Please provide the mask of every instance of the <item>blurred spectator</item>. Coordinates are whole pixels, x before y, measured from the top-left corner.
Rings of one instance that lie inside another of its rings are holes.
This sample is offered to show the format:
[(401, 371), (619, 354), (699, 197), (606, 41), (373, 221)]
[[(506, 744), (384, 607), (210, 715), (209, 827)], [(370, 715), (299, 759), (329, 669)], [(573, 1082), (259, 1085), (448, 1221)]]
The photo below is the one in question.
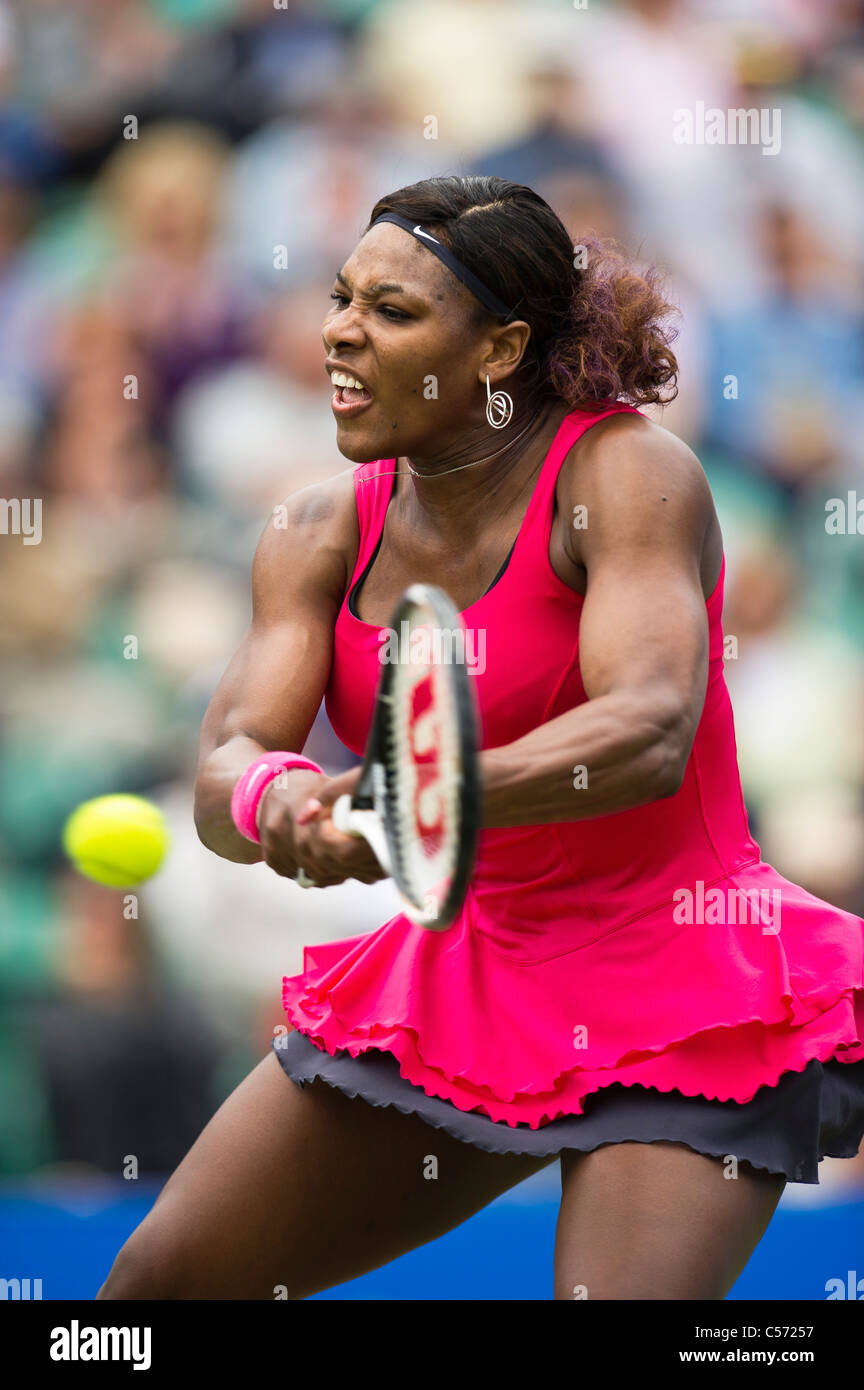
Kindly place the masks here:
[(742, 178), (739, 146), (676, 141), (676, 112), (735, 107), (734, 47), (731, 30), (712, 24), (705, 9), (682, 0), (629, 0), (618, 5), (591, 6), (573, 15), (573, 43), (567, 49), (580, 82), (583, 109), (590, 122), (590, 131), (602, 144), (631, 196), (633, 226), (637, 228), (643, 254), (681, 271), (707, 299), (729, 305), (746, 300), (759, 278), (750, 232), (754, 191)]
[(807, 621), (796, 602), (803, 578), (791, 553), (763, 535), (736, 560), (724, 605), (724, 631), (730, 656), (725, 668), (735, 716), (736, 736), (746, 797), (764, 853), (782, 873), (832, 901), (856, 911), (864, 911), (864, 656), (844, 635)]
[(459, 150), (461, 159), (469, 164), (483, 148), (520, 139), (527, 133), (533, 113), (531, 66), (539, 49), (548, 53), (552, 44), (571, 45), (582, 18), (551, 0), (467, 0), (383, 0), (367, 19), (362, 36), (361, 62), (364, 75), (405, 133), (419, 143), (430, 119), (437, 123), (437, 137)]
[(100, 191), (113, 226), (117, 250), (98, 287), (99, 294), (124, 323), (129, 333), (146, 353), (154, 379), (155, 411), (160, 420), (179, 389), (199, 371), (248, 352), (247, 301), (237, 280), (218, 252), (223, 185), (229, 150), (213, 133), (201, 127), (170, 123), (151, 128), (116, 151), (102, 175)]
[(17, 36), (19, 79), (23, 101), (45, 114), (58, 140), (70, 155), (96, 141), (122, 113), (125, 97), (158, 81), (177, 46), (179, 36), (152, 5), (143, 0), (78, 0), (73, 6), (62, 0), (13, 0), (10, 6)]
[[(747, 305), (714, 316), (710, 371), (713, 385), (708, 426), (709, 440), (750, 459), (792, 491), (814, 479), (860, 476), (864, 460), (860, 434), (853, 424), (864, 405), (864, 319), (860, 300), (849, 293), (849, 268), (832, 240), (818, 236), (811, 222), (785, 204), (768, 203), (761, 213), (758, 244), (766, 269), (766, 288)], [(724, 393), (723, 383), (731, 377), (735, 383)]]
[(26, 1039), (45, 1093), (50, 1165), (73, 1165), (121, 1178), (131, 1159), (137, 1163), (136, 1177), (155, 1177), (170, 1171), (182, 1158), (221, 1099), (215, 1086), (227, 1041), (193, 1004), (157, 973), (141, 921), (128, 919), (122, 895), (67, 873), (59, 887), (55, 985), (29, 1001), (26, 1017), (17, 1019), (18, 1036)]
[(284, 290), (259, 311), (257, 322), (258, 353), (245, 361), (200, 378), (181, 395), (175, 413), (175, 449), (185, 484), (196, 495), (211, 499), (241, 516), (263, 517), (289, 493), (331, 475), (347, 464), (335, 447), (328, 403), (331, 389), (324, 367), (322, 327), (329, 304), (330, 282)]
[(62, 166), (59, 149), (47, 123), (21, 102), (18, 87), (18, 59), (12, 11), (4, 4), (0, 4), (0, 175), (11, 186), (30, 189), (45, 187), (57, 176)]
[(211, 5), (211, 11), (226, 11), (216, 24), (197, 24), (188, 31), (157, 92), (149, 94), (146, 109), (157, 115), (169, 109), (217, 127), (237, 140), (277, 113), (300, 117), (320, 99), (321, 94), (339, 86), (348, 76), (349, 55), (346, 38), (337, 17), (321, 12), (329, 8), (311, 0), (281, 0), (277, 7), (272, 0), (233, 0), (232, 4)]
[(454, 163), (453, 148), (442, 131), (441, 140), (424, 140), (421, 129), (413, 133), (394, 129), (382, 109), (383, 94), (371, 91), (355, 74), (351, 80), (322, 92), (312, 120), (302, 125), (289, 120), (271, 121), (240, 147), (228, 191), (231, 253), (262, 292), (319, 279), (330, 281), (365, 226), (372, 208), (382, 194), (433, 174), (449, 171)]
[[(152, 372), (134, 337), (130, 320), (94, 301), (71, 312), (65, 322), (60, 322), (53, 360), (58, 380), (56, 394), (49, 412), (34, 479), (40, 491), (54, 497), (71, 496), (88, 507), (117, 511), (161, 486), (165, 463), (152, 431), (142, 395), (153, 397)], [(134, 386), (124, 391), (124, 382), (134, 380)]]
[(530, 115), (524, 136), (512, 144), (494, 147), (478, 158), (478, 168), (517, 183), (527, 183), (550, 202), (571, 231), (575, 241), (582, 235), (626, 238), (626, 192), (600, 142), (588, 132), (586, 118), (579, 97), (579, 85), (564, 53), (539, 50), (526, 74)]

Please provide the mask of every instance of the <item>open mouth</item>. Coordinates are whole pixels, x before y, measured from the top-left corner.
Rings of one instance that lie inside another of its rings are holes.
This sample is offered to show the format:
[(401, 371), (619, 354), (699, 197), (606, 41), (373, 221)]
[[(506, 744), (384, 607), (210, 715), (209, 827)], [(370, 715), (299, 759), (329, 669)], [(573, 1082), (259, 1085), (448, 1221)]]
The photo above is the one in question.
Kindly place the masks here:
[(350, 386), (341, 386), (337, 385), (335, 394), (337, 399), (340, 403), (351, 404), (358, 403), (362, 401), (369, 401), (372, 399), (371, 394), (366, 388), (358, 388)]
[(356, 378), (341, 371), (333, 371), (331, 375), (331, 383), (334, 389), (331, 399), (331, 405), (335, 412), (341, 415), (354, 414), (372, 401), (372, 393)]

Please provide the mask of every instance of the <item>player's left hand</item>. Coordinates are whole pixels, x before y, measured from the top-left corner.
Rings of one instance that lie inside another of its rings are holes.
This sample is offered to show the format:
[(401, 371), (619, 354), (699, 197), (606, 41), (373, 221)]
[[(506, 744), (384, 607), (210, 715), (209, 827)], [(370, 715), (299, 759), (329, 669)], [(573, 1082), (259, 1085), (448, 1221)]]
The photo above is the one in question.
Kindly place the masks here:
[(333, 835), (351, 843), (351, 872), (345, 875), (364, 883), (373, 883), (389, 876), (379, 863), (371, 847), (364, 838), (344, 835), (332, 826), (332, 806), (341, 795), (352, 794), (359, 780), (362, 769), (358, 767), (324, 782), (316, 790), (316, 795), (301, 804), (294, 816), (295, 826), (309, 826), (315, 823), (323, 824), (327, 821), (328, 840)]

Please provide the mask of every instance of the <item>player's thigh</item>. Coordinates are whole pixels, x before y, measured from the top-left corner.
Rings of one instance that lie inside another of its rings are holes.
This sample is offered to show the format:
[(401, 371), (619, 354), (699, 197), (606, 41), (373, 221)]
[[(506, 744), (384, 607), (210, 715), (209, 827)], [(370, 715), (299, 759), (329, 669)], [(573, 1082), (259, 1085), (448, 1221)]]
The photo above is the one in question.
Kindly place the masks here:
[(277, 1288), (298, 1299), (364, 1273), (448, 1231), (505, 1190), (550, 1162), (482, 1152), (390, 1107), (375, 1108), (319, 1081), (301, 1088), (286, 1076), (272, 1052), (226, 1100), (164, 1187), (154, 1207), (123, 1248), (99, 1296), (103, 1298), (274, 1298)]
[(605, 1145), (589, 1154), (562, 1154), (562, 1194), (555, 1248), (555, 1297), (599, 1299), (724, 1299), (768, 1225), (785, 1184), (784, 1177), (755, 1170), (744, 1162), (734, 1165), (696, 1153), (680, 1143), (649, 1143), (627, 1142)]

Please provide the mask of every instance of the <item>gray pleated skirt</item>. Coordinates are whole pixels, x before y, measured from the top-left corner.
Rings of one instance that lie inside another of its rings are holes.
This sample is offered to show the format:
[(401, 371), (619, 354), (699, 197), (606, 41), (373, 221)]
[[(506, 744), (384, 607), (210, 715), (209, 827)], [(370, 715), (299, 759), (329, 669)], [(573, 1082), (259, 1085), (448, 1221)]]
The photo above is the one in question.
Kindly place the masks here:
[(850, 1064), (813, 1060), (800, 1072), (785, 1072), (775, 1086), (761, 1087), (749, 1102), (718, 1101), (616, 1082), (585, 1098), (583, 1115), (561, 1117), (537, 1129), (494, 1121), (478, 1112), (463, 1112), (447, 1099), (432, 1097), (401, 1076), (396, 1058), (374, 1048), (354, 1058), (345, 1050), (332, 1057), (296, 1030), (276, 1038), (272, 1046), (286, 1074), (300, 1087), (319, 1079), (347, 1094), (377, 1107), (391, 1106), (403, 1113), (413, 1113), (429, 1125), (488, 1152), (552, 1158), (567, 1150), (588, 1152), (608, 1143), (675, 1141), (710, 1157), (731, 1156), (756, 1168), (783, 1175), (791, 1182), (818, 1184), (818, 1163), (822, 1157), (855, 1157), (864, 1137), (864, 1061)]

